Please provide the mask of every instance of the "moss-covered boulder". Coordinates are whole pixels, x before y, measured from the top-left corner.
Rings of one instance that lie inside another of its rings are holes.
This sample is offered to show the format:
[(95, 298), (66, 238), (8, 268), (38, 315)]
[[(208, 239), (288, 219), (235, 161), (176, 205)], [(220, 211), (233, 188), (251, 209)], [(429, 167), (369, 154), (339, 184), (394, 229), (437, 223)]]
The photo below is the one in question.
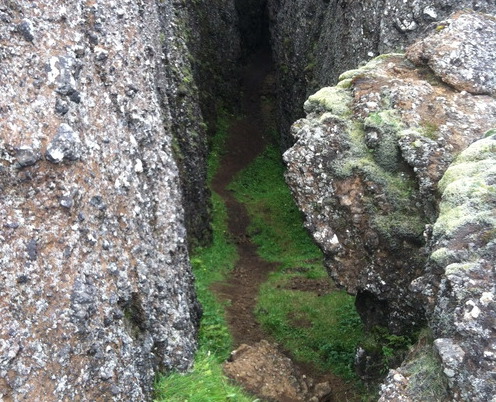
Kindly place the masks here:
[[(286, 179), (305, 218), (307, 227), (325, 254), (327, 269), (336, 282), (357, 296), (357, 308), (368, 328), (385, 327), (394, 334), (408, 334), (431, 319), (437, 351), (443, 362), (460, 360), (458, 367), (444, 370), (452, 385), (453, 395), (481, 398), (485, 391), (470, 391), (468, 382), (487, 378), (478, 374), (476, 358), (492, 359), (492, 350), (471, 349), (476, 343), (457, 343), (453, 334), (469, 333), (469, 324), (458, 330), (455, 314), (475, 319), (483, 308), (477, 302), (491, 307), (493, 293), (475, 282), (477, 298), (464, 299), (455, 292), (456, 286), (445, 276), (475, 271), (483, 283), (494, 284), (494, 232), (494, 175), (492, 171), (494, 147), (491, 135), (496, 122), (496, 101), (492, 96), (476, 95), (447, 86), (428, 66), (416, 66), (402, 54), (391, 54), (378, 57), (361, 68), (344, 73), (336, 86), (322, 89), (310, 97), (305, 104), (306, 118), (298, 120), (290, 129), (296, 144), (283, 154), (287, 165)], [(456, 372), (472, 352), (470, 375)], [(460, 58), (460, 69), (471, 61)], [(426, 281), (415, 280), (425, 273), (427, 267)], [(420, 292), (426, 296), (426, 305), (421, 302)], [(480, 19), (492, 18), (479, 14), (473, 14)], [(487, 364), (479, 369), (486, 374)], [(423, 312), (428, 305), (429, 315)]]

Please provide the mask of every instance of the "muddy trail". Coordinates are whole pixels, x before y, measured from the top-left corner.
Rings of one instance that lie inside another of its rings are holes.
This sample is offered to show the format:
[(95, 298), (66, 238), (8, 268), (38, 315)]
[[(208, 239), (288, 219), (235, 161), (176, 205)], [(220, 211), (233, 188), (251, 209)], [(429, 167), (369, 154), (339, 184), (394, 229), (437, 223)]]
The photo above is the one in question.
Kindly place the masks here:
[[(237, 174), (251, 163), (268, 146), (267, 129), (267, 120), (272, 114), (271, 106), (261, 101), (263, 96), (274, 96), (274, 90), (270, 49), (260, 51), (252, 57), (244, 69), (241, 84), (243, 90), (240, 101), (242, 118), (234, 121), (229, 129), (229, 134), (226, 144), (226, 150), (217, 173), (212, 181), (212, 189), (220, 195), (225, 203), (228, 214), (228, 225), (229, 235), (236, 245), (239, 256), (238, 262), (225, 281), (214, 284), (212, 289), (219, 299), (226, 302), (226, 316), (230, 332), (233, 338), (235, 349), (243, 344), (252, 345), (265, 339), (272, 343), (271, 335), (265, 333), (254, 314), (260, 286), (268, 279), (269, 273), (277, 269), (277, 264), (266, 261), (258, 255), (256, 245), (251, 241), (248, 231), (250, 220), (246, 207), (235, 198), (233, 193), (227, 187)], [(322, 400), (329, 401), (347, 401), (356, 400), (351, 386), (331, 373), (320, 373), (310, 364), (293, 362), (302, 376), (313, 378), (316, 383), (328, 382), (332, 389), (332, 395)], [(307, 291), (307, 284), (302, 280), (300, 283), (295, 283), (293, 289)], [(284, 355), (291, 358), (289, 352), (279, 348)]]
[(216, 285), (213, 289), (221, 299), (228, 302), (227, 313), (228, 324), (234, 341), (234, 347), (244, 344), (252, 344), (267, 338), (253, 314), (260, 285), (267, 280), (268, 274), (278, 266), (263, 260), (257, 253), (257, 246), (251, 242), (248, 232), (248, 227), (250, 220), (245, 206), (237, 200), (227, 186), (239, 172), (245, 168), (263, 151), (267, 144), (267, 140), (264, 136), (266, 130), (260, 104), (260, 97), (266, 90), (266, 79), (271, 72), (272, 66), (270, 51), (262, 50), (254, 56), (243, 72), (241, 86), (244, 90), (241, 100), (241, 109), (243, 117), (232, 124), (229, 130), (229, 135), (226, 145), (226, 152), (221, 162), (219, 170), (212, 181), (212, 188), (223, 198), (228, 212), (228, 227), (230, 236), (237, 245), (239, 259), (235, 268), (231, 273), (227, 281)]

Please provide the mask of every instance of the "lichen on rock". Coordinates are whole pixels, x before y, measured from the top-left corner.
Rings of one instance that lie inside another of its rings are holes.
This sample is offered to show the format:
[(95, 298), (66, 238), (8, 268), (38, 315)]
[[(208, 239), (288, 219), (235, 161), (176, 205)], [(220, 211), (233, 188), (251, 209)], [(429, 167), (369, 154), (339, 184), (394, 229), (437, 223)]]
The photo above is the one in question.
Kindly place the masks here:
[(475, 94), (483, 94), (496, 95), (496, 73), (494, 67), (496, 63), (496, 56), (493, 51), (496, 46), (496, 18), (489, 15), (459, 12), (447, 20), (438, 22), (436, 31), (407, 49), (407, 57), (418, 64), (426, 64), (446, 83), (461, 91), (465, 91)]
[(496, 317), (494, 257), (496, 253), (496, 195), (495, 191), (496, 177), (496, 136), (492, 135), (476, 142), (461, 153), (448, 169), (439, 183), (439, 187), (442, 194), (439, 217), (434, 225), (430, 244), (431, 252), (424, 276), (414, 282), (414, 289), (424, 295), (431, 326), (436, 339), (434, 343), (455, 400), (467, 400), (482, 401), (496, 392), (496, 385), (492, 379), (496, 364), (494, 342), (494, 321)]

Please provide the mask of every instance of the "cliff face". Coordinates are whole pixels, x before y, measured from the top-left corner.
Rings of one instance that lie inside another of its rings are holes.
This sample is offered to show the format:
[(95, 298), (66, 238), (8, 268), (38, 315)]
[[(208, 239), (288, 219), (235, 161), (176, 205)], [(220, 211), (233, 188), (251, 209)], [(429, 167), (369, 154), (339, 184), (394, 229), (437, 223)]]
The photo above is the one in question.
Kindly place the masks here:
[[(494, 17), (475, 13), (457, 15), (438, 24), (429, 37), (411, 46), (406, 53), (381, 56), (358, 69), (340, 75), (338, 86), (324, 88), (308, 98), (305, 107), (307, 117), (296, 122), (290, 129), (296, 144), (283, 154), (288, 167), (286, 178), (306, 219), (306, 225), (325, 254), (327, 267), (332, 277), (349, 291), (357, 294), (357, 308), (369, 329), (376, 325), (388, 327), (391, 332), (401, 334), (421, 325), (426, 317), (433, 332), (435, 350), (454, 400), (489, 400), (496, 390), (491, 378), (494, 368), (494, 228), (494, 128), (496, 124), (496, 101), (493, 96), (495, 79), (496, 23)], [(407, 376), (411, 374), (406, 368), (402, 373), (393, 373), (384, 391), (383, 400), (425, 400), (409, 388)]]
[[(187, 60), (178, 33), (178, 11), (171, 1), (152, 2), (134, 1), (41, 1), (4, 1), (0, 6), (0, 80), (3, 86), (0, 95), (0, 252), (2, 281), (0, 287), (0, 399), (57, 400), (142, 400), (149, 397), (156, 369), (188, 369), (195, 349), (195, 336), (199, 315), (188, 258), (179, 173), (174, 156), (174, 136), (197, 133), (198, 124), (183, 116), (182, 90), (190, 111), (200, 122), (194, 96), (179, 87), (171, 68), (188, 88)], [(198, 142), (200, 155), (204, 146)]]
[(193, 75), (198, 86), (198, 93), (204, 118), (208, 124), (209, 133), (214, 134), (216, 121), (219, 107), (223, 107), (236, 102), (239, 96), (239, 77), (241, 53), (241, 37), (239, 29), (239, 21), (235, 0), (219, 0), (214, 2), (197, 1), (193, 2), (186, 2), (185, 6), (188, 11), (188, 47), (190, 51)]
[(267, 0), (271, 21), (272, 44), (277, 70), (279, 90), (279, 125), (284, 149), (293, 144), (288, 129), (294, 121), (304, 115), (301, 106), (307, 97), (321, 87), (336, 84), (339, 75), (380, 54), (400, 51), (424, 34), (434, 24), (458, 10), (471, 9), (487, 13), (496, 13), (496, 6), (492, 0), (436, 0), (432, 1), (418, 0), (405, 2), (401, 0), (358, 1), (344, 0)]

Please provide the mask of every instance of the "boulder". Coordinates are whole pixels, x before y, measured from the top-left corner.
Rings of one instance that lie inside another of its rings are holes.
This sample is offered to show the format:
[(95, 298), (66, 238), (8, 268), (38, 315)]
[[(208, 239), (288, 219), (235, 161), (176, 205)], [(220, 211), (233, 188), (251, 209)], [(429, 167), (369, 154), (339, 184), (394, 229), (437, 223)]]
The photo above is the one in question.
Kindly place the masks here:
[[(305, 104), (306, 118), (298, 120), (291, 129), (295, 144), (283, 154), (287, 167), (286, 179), (305, 218), (306, 225), (325, 255), (326, 267), (336, 282), (357, 296), (356, 306), (367, 328), (386, 327), (394, 334), (406, 334), (425, 325), (426, 320), (434, 335), (433, 350), (453, 399), (484, 401), (494, 394), (494, 384), (490, 378), (494, 370), (494, 248), (494, 128), (496, 124), (496, 101), (494, 97), (457, 90), (430, 68), (420, 63), (430, 61), (416, 58), (410, 50), (407, 54), (381, 55), (360, 68), (343, 73), (337, 86), (323, 88), (308, 98)], [(383, 398), (393, 395), (409, 398), (408, 371), (391, 372), (383, 392)], [(443, 45), (427, 40), (412, 46), (430, 54), (429, 46), (450, 48), (453, 36), (445, 36)], [(470, 27), (490, 25), (493, 17), (469, 12)], [(455, 40), (463, 39), (461, 48), (480, 39), (476, 30), (468, 29)], [(459, 69), (470, 69), (473, 61), (469, 53), (459, 60)], [(481, 63), (480, 76), (490, 76), (494, 65)], [(464, 20), (464, 15), (456, 14), (452, 21)], [(473, 77), (469, 74), (466, 78), (467, 86)], [(419, 65), (411, 64), (410, 57)], [(494, 54), (496, 48), (486, 51)]]

